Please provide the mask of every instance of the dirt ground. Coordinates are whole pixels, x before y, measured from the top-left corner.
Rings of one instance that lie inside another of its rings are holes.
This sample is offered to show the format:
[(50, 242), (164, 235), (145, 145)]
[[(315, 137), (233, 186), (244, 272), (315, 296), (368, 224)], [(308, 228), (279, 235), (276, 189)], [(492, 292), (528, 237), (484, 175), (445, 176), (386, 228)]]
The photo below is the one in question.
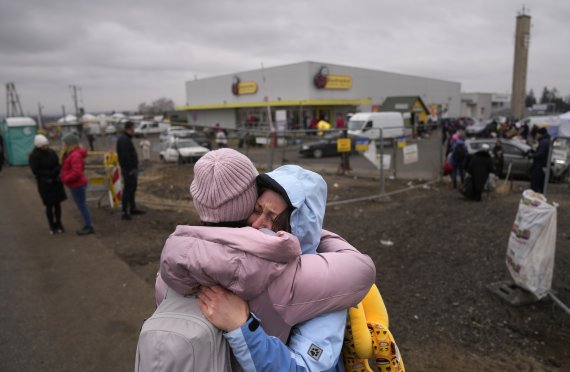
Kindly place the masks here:
[[(340, 234), (362, 252), (371, 256), (377, 266), (377, 283), (387, 305), (390, 316), (390, 327), (397, 340), (409, 371), (443, 370), (448, 371), (555, 371), (570, 370), (570, 317), (560, 308), (548, 300), (525, 306), (513, 307), (486, 289), (487, 284), (510, 279), (505, 263), (505, 256), (510, 229), (516, 214), (521, 192), (528, 182), (517, 182), (509, 195), (487, 195), (481, 203), (466, 201), (447, 181), (395, 194), (388, 201), (383, 199), (332, 206), (326, 209), (325, 228)], [(198, 224), (199, 220), (192, 206), (188, 189), (192, 174), (192, 165), (154, 165), (149, 167), (140, 178), (137, 196), (148, 213), (128, 221), (120, 221), (119, 211), (104, 207), (92, 210), (98, 231), (106, 231), (99, 238), (152, 286), (164, 241), (178, 224)], [(559, 203), (557, 248), (553, 284), (559, 298), (566, 304), (570, 304), (570, 217), (570, 191), (567, 185), (555, 185), (551, 187), (550, 199)], [(377, 194), (379, 189), (378, 180), (323, 174), (329, 187), (329, 202)], [(392, 180), (385, 185), (388, 192), (407, 188), (415, 183)]]

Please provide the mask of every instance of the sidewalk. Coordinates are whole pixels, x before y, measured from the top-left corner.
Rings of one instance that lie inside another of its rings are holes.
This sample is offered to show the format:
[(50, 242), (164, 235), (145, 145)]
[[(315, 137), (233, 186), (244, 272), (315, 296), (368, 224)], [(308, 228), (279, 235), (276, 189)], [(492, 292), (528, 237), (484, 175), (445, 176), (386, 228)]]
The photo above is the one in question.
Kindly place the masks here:
[(137, 337), (142, 323), (154, 310), (153, 290), (124, 263), (102, 245), (95, 235), (80, 237), (73, 232), (80, 228), (78, 213), (68, 192), (68, 200), (63, 203), (63, 222), (67, 233), (60, 235), (49, 236), (44, 209), (28, 167), (5, 167), (0, 177), (0, 299), (0, 322), (2, 329), (0, 336), (0, 371), (133, 371)]

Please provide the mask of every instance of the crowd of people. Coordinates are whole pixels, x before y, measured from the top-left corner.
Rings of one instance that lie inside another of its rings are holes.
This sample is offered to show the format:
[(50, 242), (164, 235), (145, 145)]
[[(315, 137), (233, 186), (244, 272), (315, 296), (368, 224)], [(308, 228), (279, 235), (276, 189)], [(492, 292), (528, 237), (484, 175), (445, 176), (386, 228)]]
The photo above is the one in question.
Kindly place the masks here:
[(458, 175), (461, 182), (461, 190), (467, 197), (477, 201), (481, 201), (482, 192), (488, 187), (488, 181), (491, 173), (499, 177), (503, 174), (505, 161), (504, 157), (503, 140), (517, 139), (533, 149), (524, 155), (533, 160), (530, 171), (530, 187), (533, 191), (542, 193), (544, 189), (545, 177), (545, 169), (547, 162), (550, 143), (550, 136), (546, 128), (534, 126), (531, 130), (526, 123), (516, 123), (508, 118), (501, 118), (490, 122), (484, 132), (483, 137), (497, 138), (493, 148), (487, 144), (483, 144), (471, 155), (465, 143), (465, 128), (468, 123), (462, 119), (446, 120), (442, 122), (442, 139), (447, 146), (444, 170), (449, 172), (453, 188), (458, 188), (457, 181)]
[[(67, 199), (66, 187), (82, 217), (83, 227), (76, 231), (77, 235), (86, 235), (95, 233), (87, 201), (88, 178), (85, 172), (85, 160), (88, 154), (88, 150), (80, 145), (79, 136), (74, 133), (69, 133), (61, 138), (62, 146), (59, 155), (51, 148), (47, 137), (42, 134), (37, 134), (34, 138), (34, 147), (29, 157), (29, 164), (36, 181), (39, 194), (44, 205), (49, 227), (50, 234), (60, 234), (65, 232), (62, 222), (62, 216), (61, 203)], [(123, 185), (121, 202), (122, 206), (121, 219), (130, 220), (132, 215), (142, 214), (146, 213), (136, 207), (135, 196), (137, 186), (138, 166), (138, 156), (132, 140), (134, 129), (134, 122), (127, 122), (123, 132), (118, 136), (116, 149), (120, 165)]]

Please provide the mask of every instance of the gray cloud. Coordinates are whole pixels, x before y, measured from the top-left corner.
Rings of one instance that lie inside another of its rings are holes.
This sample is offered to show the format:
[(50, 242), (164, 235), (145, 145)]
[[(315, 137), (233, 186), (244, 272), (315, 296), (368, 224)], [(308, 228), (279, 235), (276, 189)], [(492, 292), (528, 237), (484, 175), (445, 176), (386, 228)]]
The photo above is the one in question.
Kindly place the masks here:
[[(42, 102), (47, 112), (59, 112), (62, 104), (71, 107), (70, 84), (81, 85), (85, 108), (89, 111), (134, 110), (139, 103), (165, 96), (180, 104), (185, 104), (184, 81), (191, 79), (254, 69), (309, 60), (396, 72), (461, 82), (463, 92), (509, 92), (511, 87), (515, 24), (515, 17), (522, 4), (515, 0), (466, 2), (448, 0), (432, 1), (388, 1), (358, 0), (350, 2), (329, 0), (276, 2), (264, 0), (234, 1), (113, 1), (81, 2), (69, 0), (0, 0), (0, 83), (15, 82), (25, 110), (34, 113), (38, 102)], [(570, 95), (570, 74), (568, 68), (570, 37), (570, 2), (555, 0), (527, 0), (533, 23), (527, 86), (538, 94), (544, 86), (556, 87), (562, 95)]]

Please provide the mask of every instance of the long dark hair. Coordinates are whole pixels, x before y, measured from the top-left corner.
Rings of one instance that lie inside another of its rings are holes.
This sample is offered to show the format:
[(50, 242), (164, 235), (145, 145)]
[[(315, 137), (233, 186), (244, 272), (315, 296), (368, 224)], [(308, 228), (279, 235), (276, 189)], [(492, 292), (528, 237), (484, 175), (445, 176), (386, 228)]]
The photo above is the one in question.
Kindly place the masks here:
[(287, 207), (284, 211), (275, 218), (272, 225), (272, 230), (275, 231), (285, 231), (289, 233), (291, 233), (290, 217), (293, 209), (291, 207)]

